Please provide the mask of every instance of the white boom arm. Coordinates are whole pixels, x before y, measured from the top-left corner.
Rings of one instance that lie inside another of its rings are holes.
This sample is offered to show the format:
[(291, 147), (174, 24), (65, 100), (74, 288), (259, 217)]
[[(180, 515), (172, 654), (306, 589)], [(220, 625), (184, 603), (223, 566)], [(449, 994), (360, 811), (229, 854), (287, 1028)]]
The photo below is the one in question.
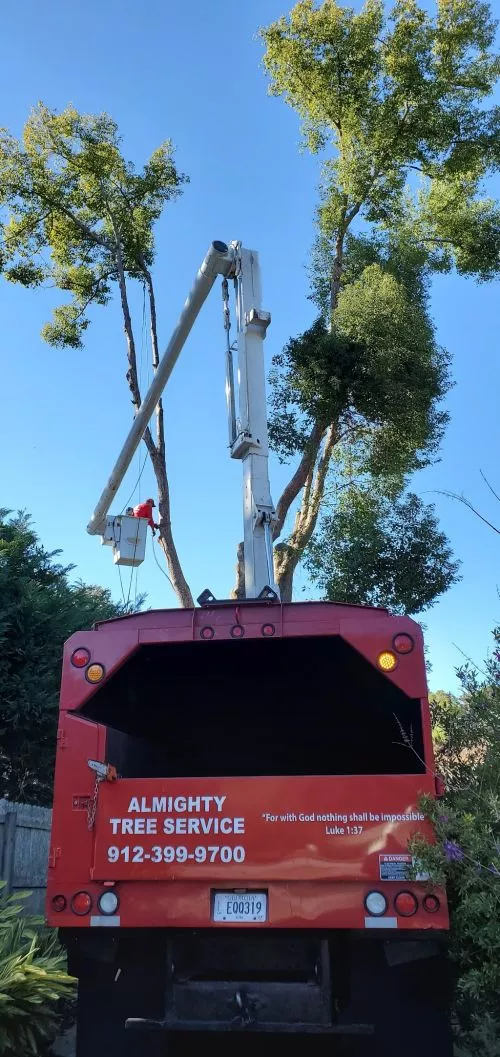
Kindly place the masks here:
[[(261, 310), (261, 289), (258, 256), (254, 251), (243, 249), (237, 241), (229, 245), (215, 240), (211, 246), (201, 266), (166, 350), (161, 359), (150, 387), (142, 403), (87, 528), (89, 534), (103, 535), (103, 542), (112, 544), (116, 563), (136, 566), (144, 559), (145, 523), (123, 516), (109, 517), (109, 510), (194, 322), (218, 275), (234, 280), (236, 304), (238, 367), (238, 382), (235, 386), (231, 348), (226, 357), (226, 390), (228, 401), (231, 458), (243, 460), (244, 508), (245, 593), (247, 598), (256, 598), (268, 587), (275, 591), (272, 551), (272, 527), (275, 517), (268, 476), (268, 442), (263, 341), (271, 315)], [(235, 388), (239, 394), (239, 415), (236, 415)]]

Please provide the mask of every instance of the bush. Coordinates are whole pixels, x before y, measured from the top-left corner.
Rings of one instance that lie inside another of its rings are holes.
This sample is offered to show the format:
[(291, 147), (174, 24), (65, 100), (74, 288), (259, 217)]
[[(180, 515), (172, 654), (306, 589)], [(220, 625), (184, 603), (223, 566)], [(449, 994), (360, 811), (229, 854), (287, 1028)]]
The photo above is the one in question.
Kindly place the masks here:
[(456, 1012), (461, 1053), (477, 1057), (497, 1057), (500, 1053), (500, 628), (494, 632), (494, 650), (481, 671), (469, 664), (458, 671), (463, 690), (459, 698), (440, 692), (431, 696), (437, 771), (444, 777), (447, 791), (443, 800), (425, 802), (425, 809), (437, 829), (437, 845), (429, 846), (420, 841), (415, 842), (414, 850), (418, 858), (425, 861), (434, 881), (446, 881), (451, 913), (451, 955), (456, 969)]
[(58, 943), (56, 934), (44, 929), (41, 920), (22, 916), (24, 894), (8, 897), (3, 883), (0, 898), (0, 1057), (39, 1057), (54, 1040), (58, 1029), (57, 1005), (60, 999), (72, 993), (75, 982), (66, 972), (65, 955)]

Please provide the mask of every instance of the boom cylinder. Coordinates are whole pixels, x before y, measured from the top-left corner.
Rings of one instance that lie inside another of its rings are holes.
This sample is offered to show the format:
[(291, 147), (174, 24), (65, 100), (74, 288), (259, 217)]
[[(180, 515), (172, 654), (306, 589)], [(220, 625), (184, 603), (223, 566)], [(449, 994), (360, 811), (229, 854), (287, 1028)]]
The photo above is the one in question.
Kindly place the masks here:
[(197, 274), (191, 290), (186, 300), (177, 324), (166, 349), (161, 359), (149, 389), (136, 415), (135, 419), (96, 507), (87, 528), (89, 534), (98, 535), (103, 533), (109, 509), (143, 436), (149, 421), (160, 398), (184, 344), (201, 309), (218, 275), (228, 276), (233, 266), (234, 251), (221, 241), (213, 241)]

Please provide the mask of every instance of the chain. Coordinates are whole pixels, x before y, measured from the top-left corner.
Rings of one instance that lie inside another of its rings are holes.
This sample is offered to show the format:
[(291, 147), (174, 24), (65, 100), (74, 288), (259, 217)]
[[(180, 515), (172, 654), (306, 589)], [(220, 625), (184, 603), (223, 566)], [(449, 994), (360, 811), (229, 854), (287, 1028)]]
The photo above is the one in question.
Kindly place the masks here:
[(101, 776), (96, 775), (93, 793), (89, 801), (87, 809), (87, 817), (88, 829), (92, 830), (94, 826), (97, 810), (99, 790), (100, 783), (103, 780)]

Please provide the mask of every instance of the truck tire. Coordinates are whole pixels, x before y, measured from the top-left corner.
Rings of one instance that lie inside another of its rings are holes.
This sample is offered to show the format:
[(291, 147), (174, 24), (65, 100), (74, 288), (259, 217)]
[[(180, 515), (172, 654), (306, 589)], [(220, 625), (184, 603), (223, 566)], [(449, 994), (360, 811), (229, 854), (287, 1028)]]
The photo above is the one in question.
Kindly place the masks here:
[(435, 1057), (453, 1057), (453, 1043), (450, 1019), (451, 977), (450, 967), (444, 951), (422, 958), (388, 964), (383, 942), (367, 943), (359, 944), (351, 967), (355, 986), (354, 1007), (349, 1010), (351, 1020), (374, 1024), (374, 1036), (370, 1039), (353, 1041), (352, 1050), (353, 1057), (409, 1057)]
[(106, 951), (102, 942), (99, 947), (99, 937), (89, 937), (85, 949), (69, 947), (69, 970), (78, 980), (76, 1039), (76, 1057), (145, 1057), (163, 1057), (166, 1051), (166, 1037), (162, 1034), (148, 1034), (147, 1045), (143, 1034), (125, 1030), (125, 1022), (128, 1017), (162, 1018), (164, 1003), (164, 943), (160, 935), (153, 936), (145, 931), (134, 937), (117, 937), (114, 949)]

